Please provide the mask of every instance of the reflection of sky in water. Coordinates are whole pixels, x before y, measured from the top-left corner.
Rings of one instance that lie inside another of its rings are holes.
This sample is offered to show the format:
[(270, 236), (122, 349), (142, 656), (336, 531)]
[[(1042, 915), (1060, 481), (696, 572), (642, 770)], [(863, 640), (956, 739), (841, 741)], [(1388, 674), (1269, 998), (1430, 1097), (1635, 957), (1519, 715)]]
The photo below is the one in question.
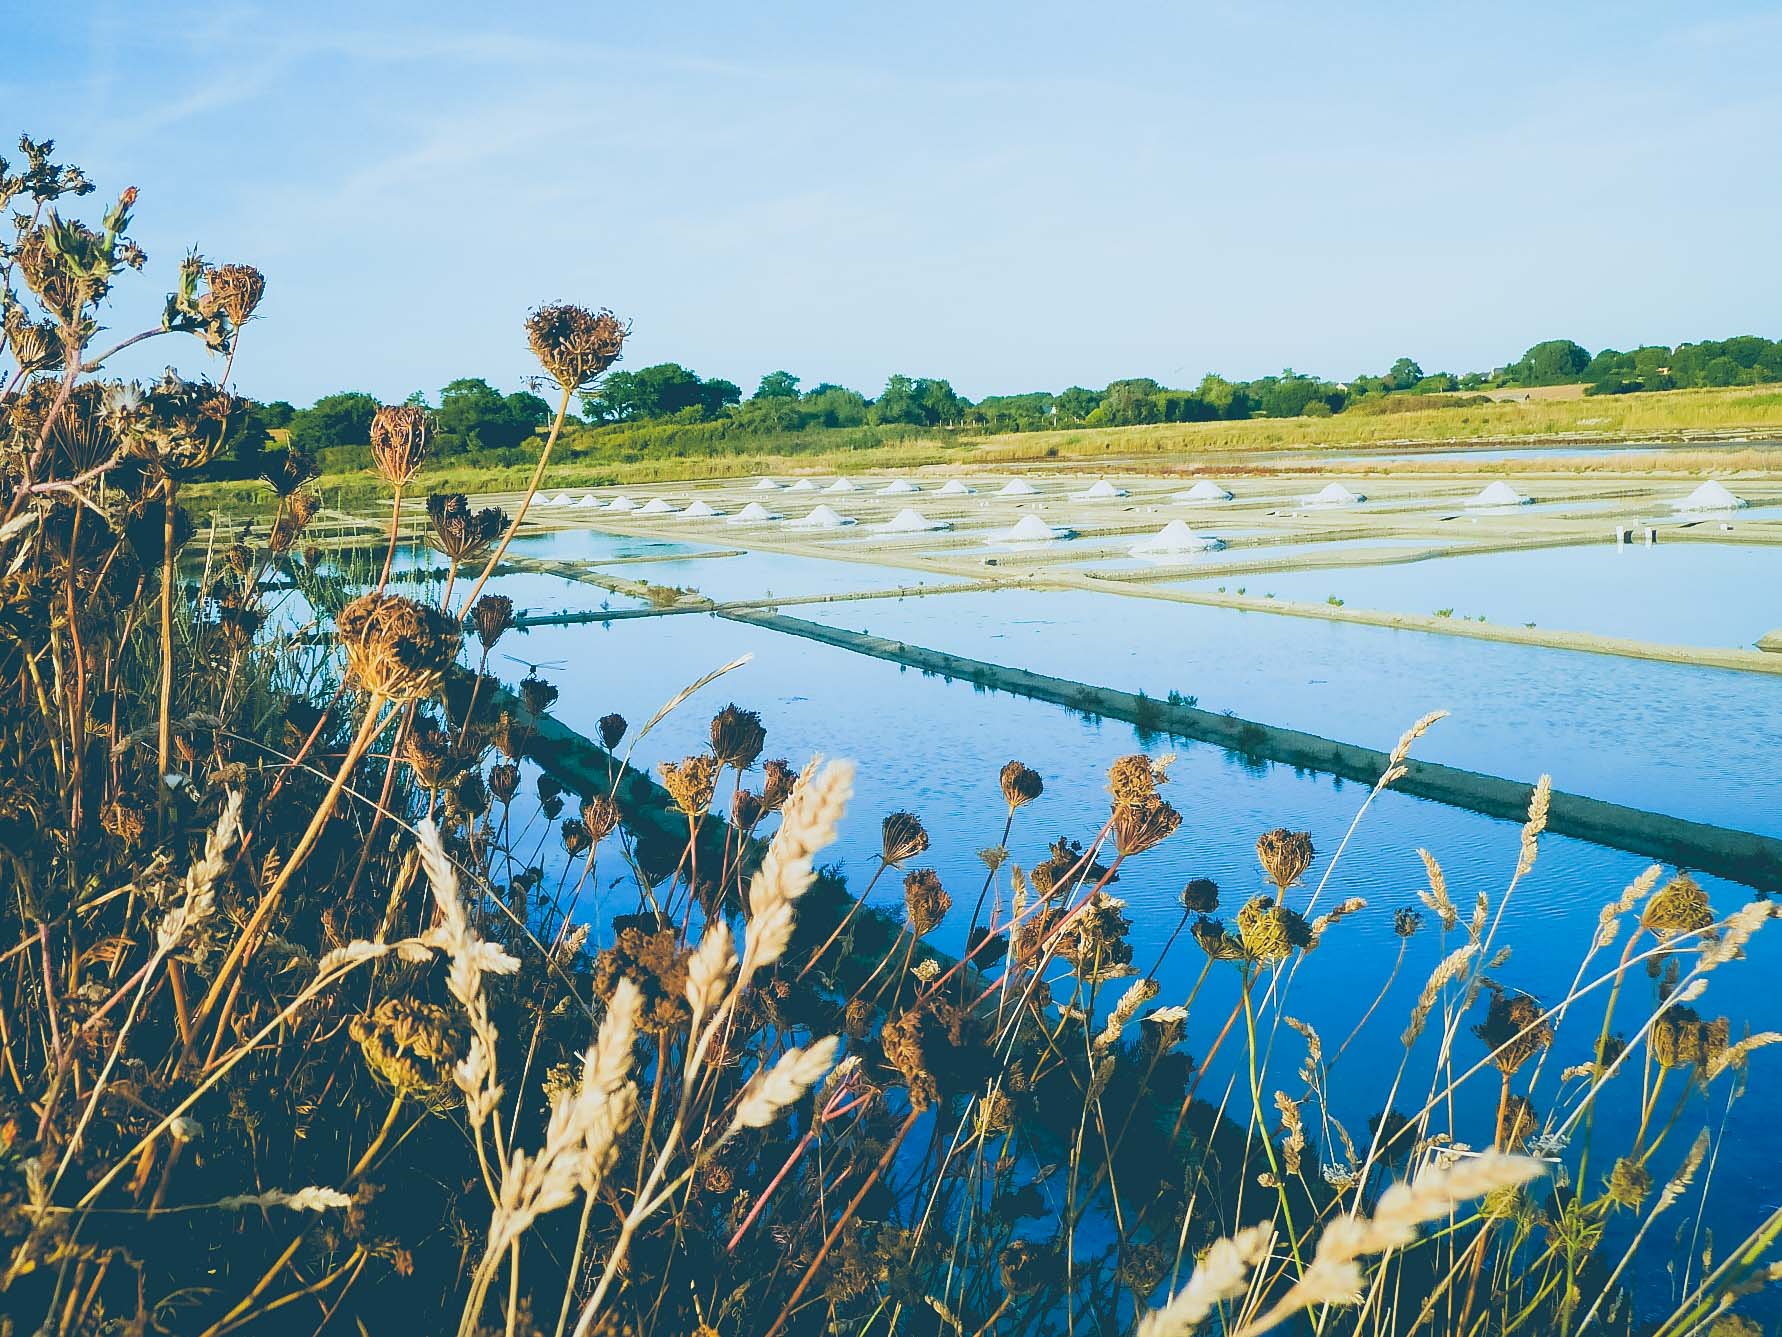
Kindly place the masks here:
[[(1276, 766), (1249, 765), (1209, 745), (1140, 738), (1128, 726), (926, 675), (826, 646), (718, 619), (685, 617), (536, 631), (526, 652), (568, 662), (558, 716), (586, 734), (609, 709), (639, 722), (698, 674), (748, 651), (756, 658), (675, 711), (638, 749), (640, 765), (703, 749), (710, 715), (729, 699), (763, 711), (770, 756), (789, 756), (797, 766), (814, 751), (858, 761), (857, 793), (837, 846), (825, 853), (860, 891), (876, 866), (879, 818), (900, 807), (921, 815), (934, 839), (921, 864), (936, 868), (954, 897), (955, 910), (934, 939), (957, 954), (985, 873), (974, 852), (1000, 839), (1005, 812), (996, 773), (1016, 757), (1042, 772), (1046, 793), (1017, 815), (1010, 858), (1029, 868), (1059, 833), (1088, 838), (1106, 814), (1105, 768), (1113, 758), (1136, 749), (1177, 754), (1165, 792), (1186, 818), (1177, 836), (1125, 865), (1113, 892), (1127, 899), (1137, 968), (1148, 971), (1180, 917), (1175, 897), (1188, 878), (1208, 875), (1220, 883), (1227, 918), (1263, 886), (1251, 846), (1258, 831), (1280, 825), (1309, 830), (1320, 853), (1307, 888), (1291, 894), (1303, 906), (1366, 794), (1363, 787)], [(1349, 1033), (1386, 977), (1397, 948), (1391, 916), (1423, 883), (1419, 846), (1439, 857), (1455, 900), (1465, 908), (1483, 891), (1496, 909), (1516, 860), (1516, 825), (1388, 792), (1366, 815), (1315, 910), (1352, 895), (1371, 902), (1302, 962), (1285, 1010), (1320, 1027), (1328, 1047)], [(1552, 1001), (1568, 987), (1602, 906), (1641, 870), (1645, 859), (1552, 837), (1505, 909), (1502, 936), (1515, 953), (1493, 976)], [(1394, 990), (1333, 1075), (1333, 1111), (1360, 1137), (1402, 1054), (1397, 1033), (1444, 945), (1429, 928), (1414, 938)], [(1782, 1167), (1770, 1153), (1772, 1086), (1754, 1082), (1752, 1094), (1734, 1107), (1714, 1186), (1727, 1231), (1748, 1229), (1782, 1190)], [(1746, 961), (1714, 976), (1711, 1007), (1759, 1030), (1776, 1022), (1765, 973), (1782, 947), (1760, 935)], [(1217, 968), (1190, 1014), (1188, 1049), (1202, 1055), (1236, 999), (1236, 972)], [(582, 910), (596, 919), (636, 908), (616, 852), (606, 848)], [(1161, 1004), (1183, 1001), (1205, 958), (1185, 935), (1160, 969)], [(1476, 1144), (1487, 1139), (1497, 1082), (1479, 1077), (1460, 1100), (1461, 1137)], [(1390, 675), (1373, 692), (1373, 718), (1390, 717), (1393, 735), (1425, 701)], [(1594, 1035), (1588, 1024), (1563, 1031), (1538, 1104), (1550, 1104), (1558, 1065), (1582, 1060)], [(965, 627), (963, 595), (901, 603), (899, 610)], [(1598, 1133), (1626, 1139), (1637, 1079), (1604, 1107)], [(1558, 740), (1520, 737), (1512, 720), (1495, 726), (1524, 757), (1554, 754)], [(1454, 761), (1452, 722), (1443, 722), (1419, 746), (1419, 755)], [(1218, 1099), (1244, 1050), (1227, 1046), (1215, 1063), (1208, 1087)], [(1416, 1050), (1409, 1089), (1424, 1089), (1434, 1046)], [(888, 908), (900, 904), (900, 880), (882, 877), (871, 899)], [(1735, 906), (1748, 897), (1741, 889), (1708, 880), (1717, 907)], [(1464, 1028), (1455, 1049), (1464, 1067), (1484, 1053)], [(1628, 1018), (1635, 1025), (1650, 987), (1639, 973)], [(1301, 1051), (1285, 1040), (1281, 1072), (1290, 1072)], [(1085, 649), (1123, 620), (1105, 618)], [(1575, 779), (1562, 754), (1551, 756), (1563, 778)], [(891, 608), (877, 604), (868, 615), (878, 623)], [(1147, 606), (1144, 624), (1171, 609)], [(1055, 622), (1044, 641), (1068, 639)]]
[(1179, 690), (1209, 708), (1386, 750), (1417, 715), (1438, 707), (1452, 711), (1420, 749), (1424, 758), (1519, 779), (1551, 770), (1557, 787), (1633, 806), (1745, 829), (1782, 835), (1782, 769), (1775, 765), (1774, 732), (1759, 726), (1774, 717), (1780, 684), (1768, 676), (1348, 624), (1317, 619), (1150, 601), (1109, 603), (1116, 595), (1070, 591), (1001, 590), (903, 601), (805, 606), (798, 616), (1006, 665), (1162, 697)]
[[(1782, 624), (1782, 547), (1661, 541), (1657, 546), (1601, 544), (1466, 555), (1386, 565), (1309, 571), (1273, 572), (1255, 577), (1256, 586), (1283, 599), (1320, 602), (1335, 594), (1352, 607), (1426, 614), (1446, 608), (1461, 616), (1669, 643), (1717, 646), (1745, 646)], [(1210, 588), (1202, 579), (1189, 587)]]
[(770, 596), (792, 597), (957, 582), (957, 577), (863, 563), (758, 551), (727, 557), (628, 564), (604, 569), (606, 574), (693, 590), (715, 600), (755, 599)]

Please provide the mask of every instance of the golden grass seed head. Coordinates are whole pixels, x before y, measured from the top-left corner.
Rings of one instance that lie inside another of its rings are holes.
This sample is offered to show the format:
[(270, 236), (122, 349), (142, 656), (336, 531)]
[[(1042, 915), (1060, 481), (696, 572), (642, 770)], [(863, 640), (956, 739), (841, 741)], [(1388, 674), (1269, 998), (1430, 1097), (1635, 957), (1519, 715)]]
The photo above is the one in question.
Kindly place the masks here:
[(916, 815), (905, 811), (896, 811), (887, 815), (881, 822), (881, 857), (886, 864), (899, 867), (904, 861), (919, 856), (929, 848), (929, 836), (923, 823)]
[(716, 714), (709, 725), (712, 751), (721, 766), (729, 766), (740, 772), (748, 770), (758, 758), (765, 744), (766, 732), (759, 714), (731, 703)]
[(912, 932), (919, 937), (925, 935), (940, 924), (952, 907), (952, 899), (945, 890), (936, 871), (928, 868), (919, 868), (907, 873), (904, 882), (904, 895), (907, 920)]
[(369, 433), (373, 462), (380, 475), (394, 487), (403, 487), (417, 475), (423, 465), (433, 430), (431, 416), (419, 404), (382, 405), (373, 416)]
[(1011, 760), (1002, 767), (1000, 774), (1001, 790), (1011, 812), (1037, 799), (1044, 792), (1043, 780), (1037, 772), (1019, 761)]
[(1263, 833), (1256, 842), (1256, 852), (1263, 869), (1279, 892), (1283, 892), (1300, 881), (1310, 867), (1315, 853), (1310, 833), (1277, 828)]
[(529, 345), (542, 366), (564, 390), (572, 393), (586, 388), (620, 358), (629, 327), (604, 308), (596, 312), (574, 304), (556, 303), (537, 307), (525, 320)]
[(348, 676), (368, 693), (401, 704), (437, 694), (461, 644), (461, 629), (455, 621), (439, 610), (399, 595), (366, 593), (344, 607), (336, 619), (336, 636), (344, 651)]

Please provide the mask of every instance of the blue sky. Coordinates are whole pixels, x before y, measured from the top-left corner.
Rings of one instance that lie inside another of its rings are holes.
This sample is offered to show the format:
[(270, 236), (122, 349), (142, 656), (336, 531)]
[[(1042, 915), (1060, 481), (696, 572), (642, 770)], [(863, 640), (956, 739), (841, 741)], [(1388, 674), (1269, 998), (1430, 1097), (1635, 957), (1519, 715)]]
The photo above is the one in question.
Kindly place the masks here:
[[(970, 397), (1147, 374), (1171, 384), (1294, 368), (1342, 378), (1409, 353), (1430, 370), (1490, 367), (1545, 336), (1620, 346), (1782, 330), (1782, 183), (1774, 130), (1782, 116), (1782, 6), (1737, 4), (1123, 4), (983, 3), (668, 5), (429, 3), (184, 4), (85, 0), (7, 18), (13, 49), (0, 74), (1, 133), (50, 135), (110, 193), (134, 183), (151, 272), (113, 312), (115, 329), (151, 320), (182, 251), (256, 262), (269, 276), (264, 316), (245, 339), (235, 378), (247, 393), (299, 402), (346, 387), (394, 398), (470, 373), (512, 388), (532, 370), (519, 327), (527, 307), (555, 297), (609, 306), (636, 324), (626, 366), (671, 359), (745, 386), (774, 367), (875, 392), (890, 372), (945, 376)], [(125, 369), (154, 371), (163, 351)]]

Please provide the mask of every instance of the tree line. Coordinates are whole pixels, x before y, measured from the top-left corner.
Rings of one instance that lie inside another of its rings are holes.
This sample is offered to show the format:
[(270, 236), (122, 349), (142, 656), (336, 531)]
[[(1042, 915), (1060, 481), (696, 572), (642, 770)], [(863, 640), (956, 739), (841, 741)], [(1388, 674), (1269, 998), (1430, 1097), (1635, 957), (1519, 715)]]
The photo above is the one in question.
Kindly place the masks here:
[[(664, 425), (722, 424), (725, 435), (773, 435), (836, 428), (960, 428), (996, 432), (1244, 419), (1323, 416), (1475, 402), (1466, 392), (1583, 383), (1590, 395), (1782, 382), (1782, 342), (1746, 334), (1724, 340), (1595, 352), (1567, 338), (1537, 342), (1514, 361), (1487, 372), (1426, 372), (1413, 358), (1400, 357), (1384, 372), (1335, 381), (1285, 369), (1279, 374), (1238, 381), (1210, 372), (1191, 388), (1173, 388), (1145, 376), (1116, 380), (1099, 389), (1082, 387), (966, 399), (946, 379), (893, 374), (875, 397), (827, 381), (805, 389), (799, 376), (782, 369), (765, 374), (746, 398), (738, 384), (670, 362), (612, 373), (580, 402), (581, 420), (590, 429)], [(500, 462), (549, 421), (551, 408), (527, 389), (504, 393), (482, 378), (464, 377), (443, 386), (435, 403), (419, 392), (408, 399), (434, 411), (439, 456), (474, 456)], [(256, 406), (254, 423), (246, 425), (238, 470), (251, 472), (252, 456), (270, 431), (287, 430), (290, 444), (329, 463), (329, 455), (365, 444), (378, 399), (361, 391), (326, 395), (305, 409), (280, 401)]]

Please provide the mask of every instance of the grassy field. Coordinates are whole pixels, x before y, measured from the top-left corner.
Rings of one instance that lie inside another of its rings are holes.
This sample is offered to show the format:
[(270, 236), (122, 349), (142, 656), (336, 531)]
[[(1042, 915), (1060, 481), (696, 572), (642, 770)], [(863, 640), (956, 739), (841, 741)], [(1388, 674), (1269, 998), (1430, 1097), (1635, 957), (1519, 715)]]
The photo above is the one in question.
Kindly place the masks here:
[[(988, 435), (948, 432), (876, 444), (861, 444), (857, 430), (813, 431), (765, 439), (760, 450), (706, 455), (603, 457), (595, 433), (569, 432), (547, 478), (547, 486), (608, 486), (781, 473), (839, 474), (904, 469), (943, 463), (989, 468), (1036, 464), (1100, 464), (1131, 458), (1158, 467), (1192, 466), (1200, 462), (1242, 466), (1233, 456), (1282, 450), (1336, 450), (1361, 446), (1447, 446), (1547, 440), (1615, 441), (1711, 434), (1782, 435), (1782, 390), (1742, 387), (1568, 399), (1537, 397), (1527, 402), (1477, 404), (1400, 413), (1351, 413), (1325, 418), (1263, 419)], [(529, 466), (442, 462), (427, 468), (427, 487), (433, 491), (476, 493), (522, 488)], [(367, 469), (326, 474), (319, 482), (331, 501), (348, 504), (382, 495)], [(254, 502), (265, 494), (257, 483), (195, 485), (187, 490), (194, 503), (228, 505)], [(1775, 458), (1754, 450), (1744, 465), (1716, 455), (1716, 467), (1774, 468)], [(1634, 459), (1620, 457), (1590, 467), (1642, 468)], [(1429, 461), (1428, 468), (1473, 468), (1464, 462)], [(1539, 462), (1516, 461), (1515, 468), (1540, 467)], [(1675, 469), (1682, 461), (1647, 462)]]

